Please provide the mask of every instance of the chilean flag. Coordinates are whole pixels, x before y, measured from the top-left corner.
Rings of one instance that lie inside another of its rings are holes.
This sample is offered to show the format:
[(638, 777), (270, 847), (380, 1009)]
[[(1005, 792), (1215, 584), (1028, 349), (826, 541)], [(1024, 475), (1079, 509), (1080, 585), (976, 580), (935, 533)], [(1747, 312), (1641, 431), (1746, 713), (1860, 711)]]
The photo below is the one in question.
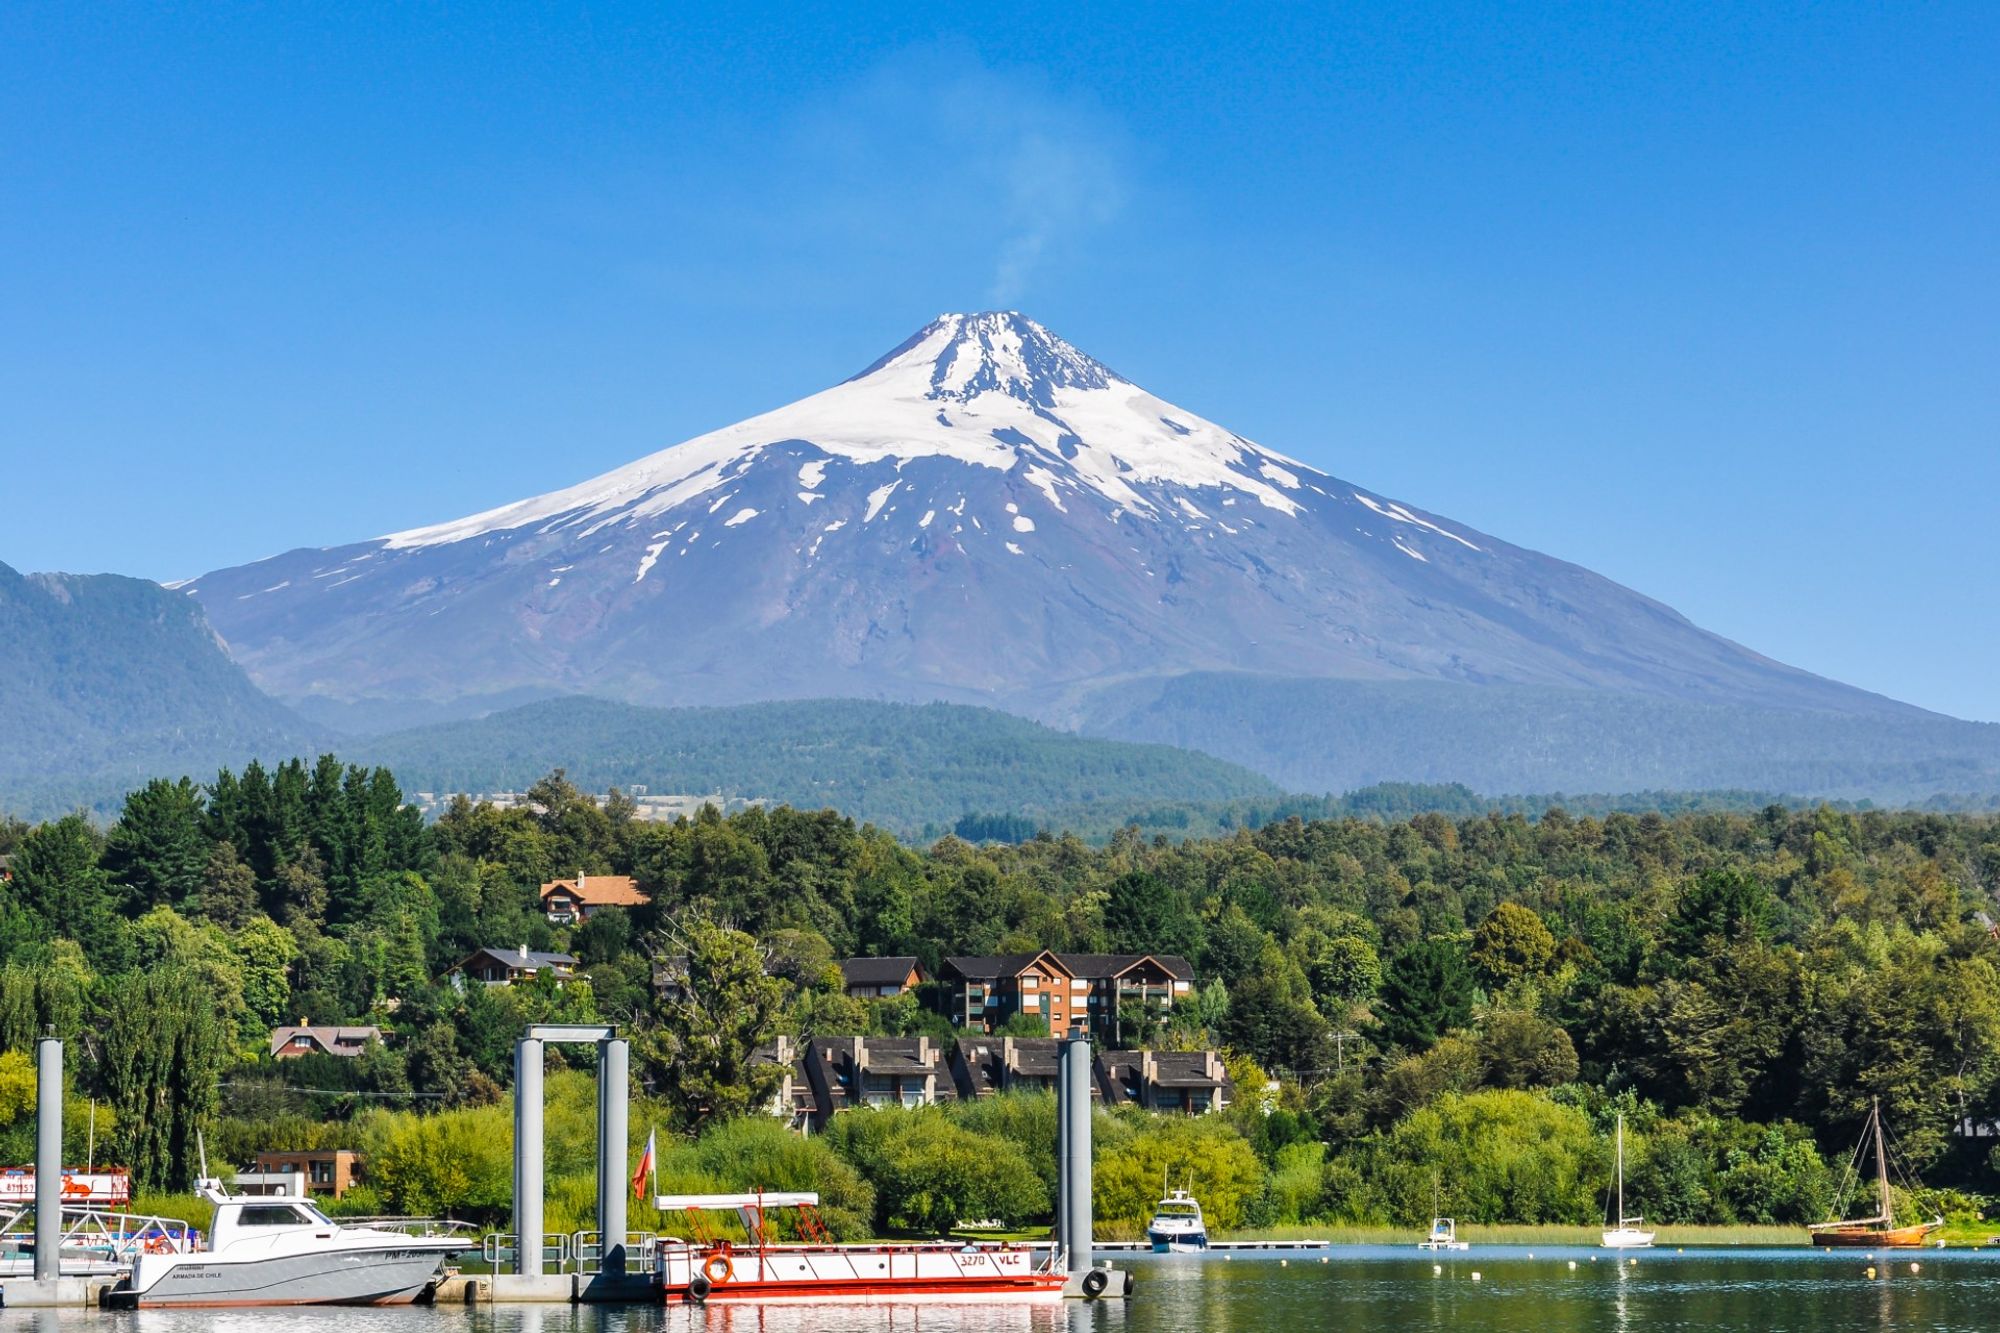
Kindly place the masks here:
[(635, 1201), (644, 1202), (646, 1182), (649, 1176), (656, 1173), (656, 1130), (652, 1130), (632, 1181)]

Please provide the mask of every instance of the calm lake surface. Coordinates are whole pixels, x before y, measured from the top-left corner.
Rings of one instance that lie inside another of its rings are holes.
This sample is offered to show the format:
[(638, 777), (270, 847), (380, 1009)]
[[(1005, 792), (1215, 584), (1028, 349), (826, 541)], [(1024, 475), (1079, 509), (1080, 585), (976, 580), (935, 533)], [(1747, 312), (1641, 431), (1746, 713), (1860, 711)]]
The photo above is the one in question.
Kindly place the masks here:
[(0, 1333), (253, 1333), (319, 1330), (364, 1333), (951, 1333), (961, 1330), (1018, 1330), (1022, 1333), (1153, 1333), (1243, 1330), (1439, 1330), (1520, 1333), (1669, 1333), (1735, 1329), (1829, 1333), (1889, 1329), (1947, 1333), (2000, 1330), (2000, 1253), (1913, 1251), (1826, 1255), (1798, 1250), (1641, 1251), (1636, 1267), (1592, 1249), (1534, 1249), (1493, 1246), (1446, 1258), (1418, 1254), (1411, 1248), (1346, 1247), (1267, 1258), (1117, 1258), (1135, 1276), (1135, 1294), (1129, 1302), (1032, 1308), (988, 1306), (622, 1307), (527, 1306), (381, 1310), (294, 1310), (103, 1313), (0, 1310)]

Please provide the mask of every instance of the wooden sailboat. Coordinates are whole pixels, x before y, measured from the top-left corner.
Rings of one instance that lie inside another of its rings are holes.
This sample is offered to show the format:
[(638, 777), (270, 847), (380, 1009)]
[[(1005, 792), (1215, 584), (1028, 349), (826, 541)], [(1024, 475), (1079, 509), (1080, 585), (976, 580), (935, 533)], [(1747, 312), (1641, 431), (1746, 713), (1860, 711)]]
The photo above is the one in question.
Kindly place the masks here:
[(1649, 1248), (1654, 1244), (1655, 1233), (1641, 1229), (1638, 1225), (1643, 1219), (1639, 1217), (1627, 1217), (1623, 1210), (1623, 1116), (1621, 1112), (1617, 1121), (1616, 1179), (1616, 1225), (1602, 1232), (1602, 1244), (1604, 1248), (1623, 1249)]
[(1944, 1226), (1941, 1217), (1928, 1222), (1898, 1226), (1895, 1221), (1884, 1132), (1878, 1102), (1871, 1102), (1871, 1114), (1860, 1149), (1872, 1142), (1877, 1168), (1878, 1212), (1871, 1217), (1809, 1225), (1811, 1244), (1822, 1247), (1889, 1248), (1921, 1247), (1930, 1233)]

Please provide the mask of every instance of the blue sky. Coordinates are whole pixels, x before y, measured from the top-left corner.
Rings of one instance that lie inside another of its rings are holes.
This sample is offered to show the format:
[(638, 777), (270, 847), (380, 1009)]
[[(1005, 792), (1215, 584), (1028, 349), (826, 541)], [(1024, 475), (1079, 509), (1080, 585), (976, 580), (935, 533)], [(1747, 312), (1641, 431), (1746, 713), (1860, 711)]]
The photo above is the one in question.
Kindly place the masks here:
[(1989, 4), (1006, 6), (134, 6), (23, 4), (0, 9), (0, 554), (13, 566), (174, 576), (442, 519), (558, 486), (844, 378), (942, 310), (1016, 306), (1161, 395), (1344, 478), (1611, 575), (1774, 657), (1961, 716), (2000, 720), (2000, 626), (1990, 591), (2000, 564), (2000, 10)]

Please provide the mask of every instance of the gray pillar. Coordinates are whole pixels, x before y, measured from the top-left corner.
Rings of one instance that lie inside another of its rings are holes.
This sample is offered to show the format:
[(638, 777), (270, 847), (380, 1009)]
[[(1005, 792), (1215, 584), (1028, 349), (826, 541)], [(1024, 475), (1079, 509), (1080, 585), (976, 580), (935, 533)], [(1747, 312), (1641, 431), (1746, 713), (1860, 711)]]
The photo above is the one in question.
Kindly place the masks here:
[(629, 1089), (629, 1042), (614, 1038), (599, 1043), (598, 1100), (598, 1123), (599, 1137), (597, 1214), (603, 1254), (602, 1272), (615, 1276), (623, 1275), (626, 1267), (627, 1203), (627, 1180)]
[(39, 1282), (53, 1282), (59, 1277), (60, 1263), (63, 1112), (63, 1042), (52, 1037), (40, 1040), (37, 1051), (38, 1091), (35, 1196), (35, 1240), (34, 1279)]
[(1056, 1086), (1058, 1130), (1057, 1156), (1056, 1160), (1058, 1177), (1056, 1205), (1052, 1233), (1057, 1243), (1066, 1247), (1069, 1241), (1069, 1224), (1071, 1184), (1070, 1154), (1071, 1128), (1068, 1109), (1074, 1097), (1070, 1089), (1071, 1075), (1064, 1044), (1059, 1046)]
[(1068, 1199), (1064, 1220), (1069, 1272), (1076, 1275), (1089, 1269), (1092, 1262), (1093, 1222), (1091, 1116), (1091, 1049), (1088, 1039), (1078, 1034), (1065, 1041), (1060, 1051), (1068, 1084), (1059, 1113), (1067, 1128), (1064, 1163)]
[(515, 1157), (513, 1222), (516, 1239), (516, 1273), (526, 1276), (541, 1276), (543, 1271), (544, 1137), (544, 1042), (525, 1038), (517, 1044), (515, 1076)]

